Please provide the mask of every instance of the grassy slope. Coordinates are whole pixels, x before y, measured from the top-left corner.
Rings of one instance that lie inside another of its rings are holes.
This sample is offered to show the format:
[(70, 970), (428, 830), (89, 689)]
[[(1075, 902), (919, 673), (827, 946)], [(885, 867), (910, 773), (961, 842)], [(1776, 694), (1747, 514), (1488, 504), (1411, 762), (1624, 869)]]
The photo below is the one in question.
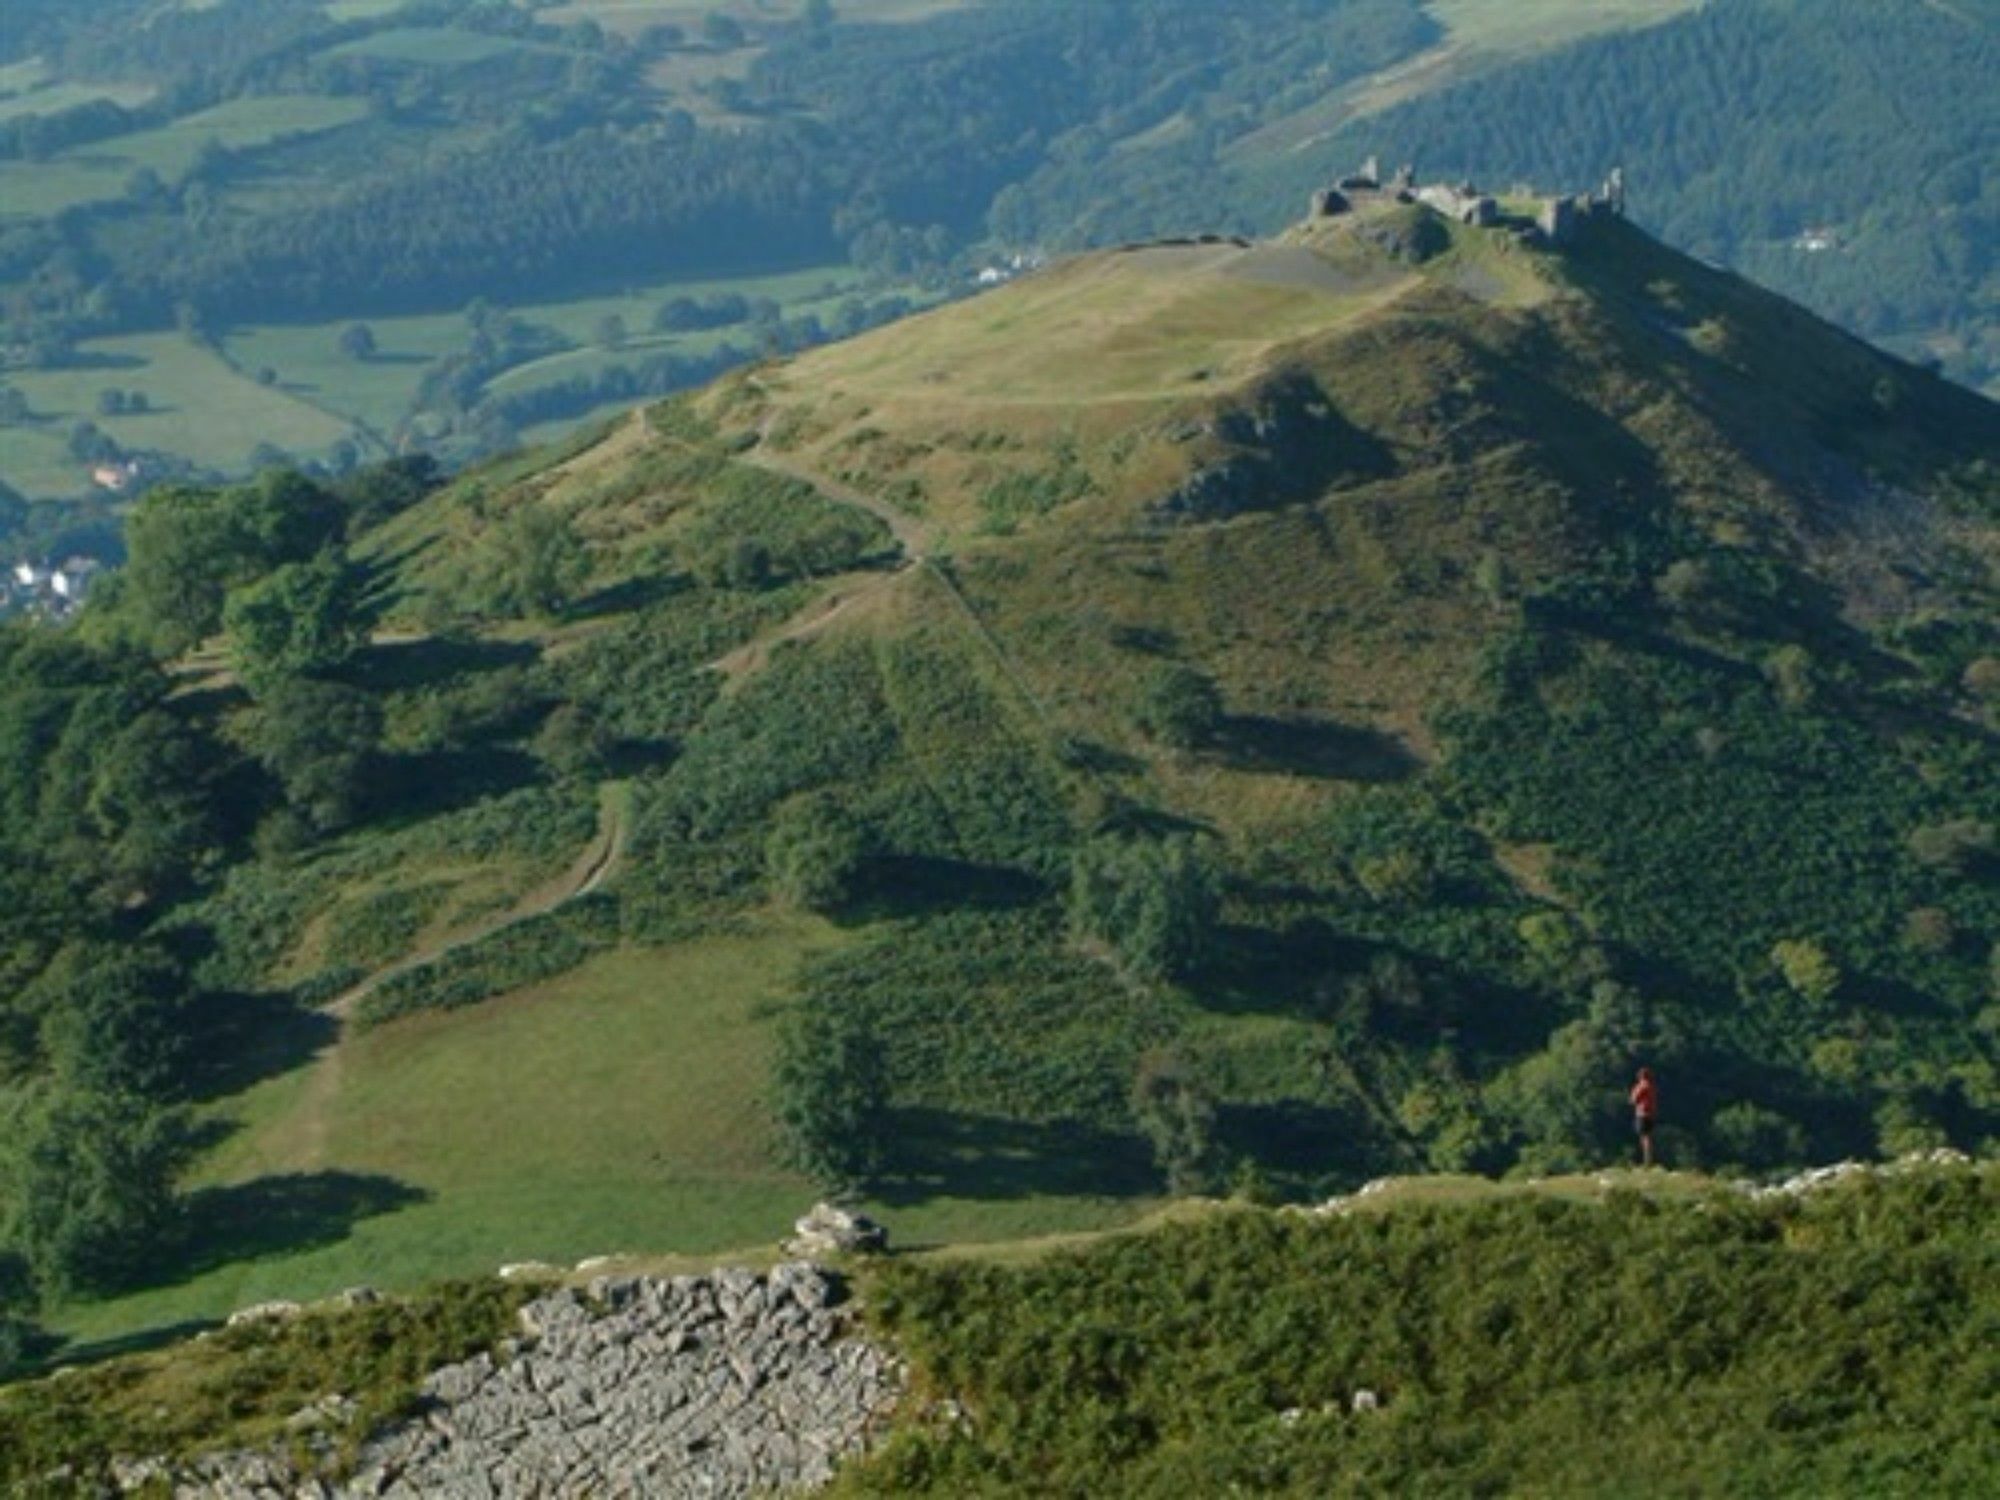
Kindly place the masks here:
[[(1990, 1481), (1995, 1462), (1992, 1330), (2000, 1311), (2000, 1271), (1984, 1223), (2000, 1206), (2000, 1180), (1990, 1168), (1873, 1182), (1795, 1203), (1748, 1206), (1723, 1195), (1688, 1201), (1640, 1182), (1592, 1199), (1522, 1192), (1457, 1204), (1417, 1203), (1314, 1222), (1249, 1211), (1225, 1212), (1025, 1264), (892, 1267), (873, 1284), (875, 1314), (914, 1354), (928, 1393), (961, 1402), (968, 1422), (909, 1424), (884, 1453), (845, 1474), (842, 1494), (1631, 1494), (1976, 1494)], [(1381, 1411), (1349, 1411), (1358, 1390), (1375, 1392)]]
[[(1217, 830), (1246, 873), (1245, 936), (1261, 932), (1259, 881), (1344, 879), (1324, 851), (1342, 808), (1384, 808), (1433, 754), (1429, 711), (1466, 687), (1481, 642), (1510, 619), (1467, 575), (1483, 549), (1502, 557), (1523, 589), (1586, 564), (1602, 541), (1604, 496), (1646, 473), (1685, 502), (1692, 525), (1769, 538), (1871, 581), (1858, 522), (1744, 463), (1718, 413), (1773, 436), (1837, 415), (1891, 367), (1790, 310), (1626, 233), (1558, 261), (1492, 236), (1463, 234), (1419, 271), (1369, 246), (1370, 219), (1220, 274), (1194, 251), (1094, 258), (890, 331), (725, 382), (546, 470), (535, 459), (493, 469), (411, 511), (369, 540), (368, 556), (393, 573), (392, 609), (415, 606), (517, 506), (559, 507), (592, 539), (602, 584), (676, 576), (676, 550), (708, 507), (747, 501), (840, 512), (755, 467), (777, 461), (913, 508), (948, 564), (864, 576), (868, 594), (678, 728), (681, 761), (645, 793), (632, 873), (644, 900), (676, 899), (677, 881), (715, 879), (707, 862), (748, 859), (754, 888), (769, 806), (829, 775), (910, 854), (1036, 870), (1020, 850), (1037, 818), (1087, 822), (1118, 806), (1157, 808)], [(696, 1156), (648, 1166), (694, 1041), (658, 974), (690, 963), (690, 986), (746, 1030), (723, 1073), (744, 1110), (755, 1093), (754, 1009), (831, 937), (760, 922), (746, 934), (603, 958), (554, 985), (475, 1011), (393, 1025), (354, 1048), (341, 1094), (317, 1118), (310, 1073), (293, 1072), (224, 1107), (247, 1127), (202, 1168), (207, 1181), (334, 1166), (438, 1194), (413, 1206), (387, 1191), (347, 1239), (66, 1316), (71, 1330), (98, 1335), (347, 1278), (412, 1279), (510, 1256), (766, 1241), (806, 1191), (757, 1152), (734, 1155), (737, 1187), (710, 1192), (695, 1162), (712, 1141), (741, 1146), (743, 1114), (690, 1127)], [(1326, 989), (1355, 959), (1283, 952), (1167, 997), (1131, 996), (1061, 942), (1040, 877), (1035, 912), (951, 912), (901, 898), (852, 912), (840, 945), (906, 1009), (913, 1056), (939, 1046), (950, 1065), (908, 1123), (968, 1149), (900, 1187), (890, 1220), (914, 1238), (979, 1239), (1105, 1222), (1143, 1207), (1143, 1196), (1064, 1114), (1078, 1088), (1119, 1110), (1132, 1049), (1167, 1031), (1201, 1048), (1245, 1119), (1300, 1117), (1312, 1128), (1291, 1152), (1309, 1178), (1394, 1122), (1401, 1068), (1348, 1090), (1327, 1068)], [(1143, 504), (1228, 449), (1212, 426), (1302, 372), (1345, 419), (1335, 451), (1386, 450), (1316, 494), (1209, 527), (1144, 525)], [(1248, 748), (1168, 754), (1132, 728), (1135, 685), (1161, 654), (1197, 662), (1217, 677)], [(1473, 918), (1500, 935), (1496, 949), (1448, 950), (1449, 972), (1515, 964), (1513, 923), (1559, 892), (1511, 890), (1488, 864)], [(1368, 953), (1421, 944), (1432, 916), (1362, 901), (1306, 907)], [(551, 1128), (492, 1151), (492, 1127), (522, 1107), (501, 1081), (516, 1066), (573, 1089)], [(1089, 485), (995, 528), (989, 492), (1008, 476), (1045, 476), (1060, 451)], [(731, 630), (788, 633), (852, 580), (768, 592)], [(631, 1048), (625, 1030), (568, 1024), (607, 1005), (637, 1005), (658, 1051)], [(611, 708), (704, 657), (613, 672)], [(612, 617), (541, 637), (551, 659), (633, 622)], [(1225, 332), (1208, 380), (1187, 382), (1192, 327)], [(656, 618), (669, 623), (731, 597), (701, 588), (668, 597)], [(1944, 404), (1946, 441), (1972, 442), (1991, 414)], [(1328, 273), (1269, 279), (1295, 252), (1326, 255)], [(1691, 348), (1687, 327), (1722, 324), (1727, 359)], [(673, 831), (688, 816), (714, 823), (706, 843)], [(1516, 1057), (1522, 1042), (1489, 1033), (1477, 1046)], [(718, 460), (763, 436), (765, 453)]]

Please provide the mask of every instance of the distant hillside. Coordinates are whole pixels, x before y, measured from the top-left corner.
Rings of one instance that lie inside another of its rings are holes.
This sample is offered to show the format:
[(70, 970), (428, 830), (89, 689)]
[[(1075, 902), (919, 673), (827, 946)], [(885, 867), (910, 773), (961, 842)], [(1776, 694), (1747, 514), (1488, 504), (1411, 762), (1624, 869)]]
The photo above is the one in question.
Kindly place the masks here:
[(1261, 243), (1192, 240), (1089, 255), (851, 342), (760, 366), (554, 449), (448, 483), (407, 461), (328, 488), (294, 477), (150, 497), (133, 514), (131, 560), (71, 632), (0, 631), (6, 913), (4, 1235), (57, 1327), (83, 1341), (362, 1280), (398, 1287), (511, 1259), (762, 1243), (825, 1181), (854, 1184), (918, 1241), (978, 1241), (1120, 1223), (1167, 1189), (1316, 1197), (1388, 1170), (1548, 1173), (1614, 1162), (1631, 1150), (1623, 1087), (1640, 1061), (1663, 1076), (1667, 1161), (1743, 1169), (2000, 1137), (1994, 1034), (1996, 633), (1991, 574), (2000, 409), (1606, 216), (1559, 249), (1525, 231), (1526, 202), (1489, 229), (1384, 200)]
[[(1203, 228), (1274, 234), (1325, 179), (1372, 154), (1511, 182), (1593, 183), (1617, 160), (1630, 170), (1639, 218), (1671, 243), (1749, 274), (1854, 330), (1975, 386), (1992, 382), (1992, 73), (1992, 0), (1248, 0), (1057, 6), (1035, 0), (849, 0), (826, 13), (799, 0), (625, 0), (541, 6), (434, 0), (418, 6), (252, 0), (176, 5), (105, 2), (24, 12), (0, 88), (0, 479), (38, 502), (93, 494), (98, 463), (137, 460), (146, 479), (238, 477), (290, 461), (332, 474), (416, 448), (456, 465), (712, 378), (719, 370), (850, 334), (959, 292), (1021, 259)], [(0, 530), (0, 544), (36, 556), (79, 532), (48, 512)]]

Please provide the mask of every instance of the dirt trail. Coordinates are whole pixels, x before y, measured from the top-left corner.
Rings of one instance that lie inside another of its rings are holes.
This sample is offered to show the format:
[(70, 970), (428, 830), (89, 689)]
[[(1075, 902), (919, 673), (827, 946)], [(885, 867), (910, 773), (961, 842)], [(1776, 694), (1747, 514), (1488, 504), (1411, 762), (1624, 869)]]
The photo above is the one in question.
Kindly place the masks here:
[(733, 679), (762, 670), (776, 647), (815, 636), (830, 627), (853, 607), (885, 590), (915, 565), (907, 561), (892, 572), (877, 574), (852, 586), (838, 584), (823, 593), (773, 633), (752, 640), (706, 664), (704, 670), (713, 671)]
[(325, 1013), (346, 1020), (362, 1000), (390, 979), (428, 966), (454, 952), (487, 939), (521, 923), (546, 914), (599, 888), (614, 873), (623, 856), (626, 840), (623, 787), (613, 786), (606, 788), (598, 834), (563, 874), (524, 896), (500, 915), (451, 933), (389, 965), (339, 995), (324, 1007)]
[(595, 892), (614, 876), (622, 863), (628, 842), (627, 789), (615, 783), (604, 788), (599, 831), (570, 867), (555, 879), (527, 894), (501, 915), (448, 934), (380, 970), (332, 999), (322, 1010), (339, 1024), (337, 1034), (316, 1062), (299, 1106), (302, 1170), (325, 1167), (330, 1109), (340, 1092), (352, 1019), (361, 1001), (395, 976), (424, 968), (457, 951)]
[(881, 521), (890, 531), (911, 563), (921, 563), (930, 557), (932, 549), (928, 528), (915, 518), (878, 497), (870, 495), (809, 468), (793, 459), (769, 450), (761, 445), (736, 455), (740, 461), (770, 473), (808, 485), (830, 500), (861, 510)]

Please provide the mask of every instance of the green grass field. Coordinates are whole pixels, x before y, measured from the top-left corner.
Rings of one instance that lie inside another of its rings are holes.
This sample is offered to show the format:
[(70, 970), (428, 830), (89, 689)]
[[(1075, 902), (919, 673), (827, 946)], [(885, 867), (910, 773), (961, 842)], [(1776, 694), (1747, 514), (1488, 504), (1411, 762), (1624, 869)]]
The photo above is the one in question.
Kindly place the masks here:
[[(462, 314), (448, 312), (366, 320), (379, 342), (376, 357), (359, 362), (341, 352), (337, 341), (350, 320), (315, 324), (262, 325), (228, 333), (225, 344), (232, 360), (244, 369), (275, 368), (284, 388), (315, 404), (384, 432), (405, 414), (430, 362), (465, 346), (468, 331)], [(514, 393), (666, 349), (701, 355), (725, 340), (749, 338), (741, 327), (661, 337), (650, 333), (652, 314), (670, 296), (733, 292), (780, 301), (789, 316), (814, 311), (825, 317), (859, 280), (848, 267), (834, 265), (775, 275), (663, 284), (612, 295), (523, 306), (514, 310), (528, 322), (548, 326), (584, 347), (509, 370), (490, 383), (496, 393)], [(614, 354), (591, 346), (599, 324), (613, 314), (624, 320), (631, 336), (629, 347)], [(569, 425), (550, 424), (553, 432)]]
[(0, 66), (0, 123), (28, 114), (52, 114), (100, 99), (130, 107), (144, 102), (155, 93), (151, 85), (97, 81), (54, 81), (44, 60), (35, 57)]
[[(40, 426), (0, 428), (0, 477), (30, 495), (61, 495), (88, 488), (86, 467), (69, 458), (63, 444), (71, 423), (92, 420), (123, 446), (176, 452), (203, 466), (240, 470), (259, 443), (271, 443), (299, 455), (317, 455), (348, 434), (348, 424), (280, 389), (262, 386), (210, 351), (177, 334), (159, 333), (90, 341), (81, 352), (100, 363), (92, 368), (18, 372), (10, 380), (27, 398)], [(150, 410), (138, 415), (98, 416), (97, 397), (106, 388), (145, 393)]]
[[(1224, 245), (1140, 251), (1136, 256), (1090, 257), (1011, 286), (1002, 294), (958, 304), (879, 333), (807, 355), (795, 367), (798, 386), (917, 401), (1024, 401), (1053, 407), (1081, 401), (1147, 400), (1227, 386), (1260, 368), (1276, 341), (1324, 331), (1364, 312), (1401, 285), (1393, 281), (1353, 292), (1303, 279), (1289, 284), (1234, 274), (1237, 253)], [(1022, 329), (1061, 329), (1059, 339), (1022, 338)]]
[[(793, 21), (802, 9), (801, 0), (577, 0), (542, 12), (555, 25), (588, 19), (611, 31), (633, 34), (660, 23), (678, 25), (691, 36), (698, 36), (703, 18), (712, 12), (729, 15), (748, 24)], [(847, 0), (836, 8), (839, 19), (851, 23), (887, 24), (915, 22), (963, 7), (969, 0)]]
[(1556, 49), (1592, 35), (1659, 23), (1696, 8), (1701, 0), (1431, 0), (1427, 8), (1447, 29), (1453, 43), (1488, 52), (1524, 56)]
[[(414, 1017), (352, 1037), (336, 1065), (325, 1055), (212, 1108), (232, 1133), (196, 1167), (190, 1186), (222, 1191), (210, 1202), (254, 1201), (260, 1185), (324, 1183), (382, 1211), (346, 1224), (338, 1213), (318, 1227), (317, 1243), (243, 1257), (174, 1285), (63, 1309), (54, 1323), (83, 1344), (192, 1320), (211, 1319), (263, 1298), (323, 1295), (355, 1282), (399, 1289), (530, 1259), (568, 1263), (591, 1254), (703, 1256), (776, 1244), (816, 1195), (812, 1183), (777, 1162), (765, 1091), (771, 1004), (784, 996), (799, 961), (844, 943), (840, 930), (816, 920), (767, 918), (741, 933), (663, 950), (625, 950), (601, 956), (559, 980), (474, 1009)], [(941, 1195), (915, 1207), (877, 1207), (905, 1243), (976, 1242), (1104, 1228), (1136, 1217), (1145, 1202), (1047, 1196), (979, 1198)], [(253, 1225), (218, 1230), (226, 1238), (260, 1233)]]
[(366, 116), (365, 101), (313, 95), (287, 95), (240, 99), (181, 119), (166, 126), (73, 148), (45, 162), (0, 162), (0, 216), (50, 217), (79, 205), (118, 198), (133, 172), (148, 167), (170, 184), (184, 175), (208, 141), (241, 152), (286, 138), (338, 129)]

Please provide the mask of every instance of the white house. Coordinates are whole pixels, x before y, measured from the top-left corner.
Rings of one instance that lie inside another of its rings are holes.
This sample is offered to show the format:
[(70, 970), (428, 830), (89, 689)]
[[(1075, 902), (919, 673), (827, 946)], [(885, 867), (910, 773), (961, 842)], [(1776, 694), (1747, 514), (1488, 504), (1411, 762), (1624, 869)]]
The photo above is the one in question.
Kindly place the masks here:
[(87, 595), (101, 564), (94, 558), (76, 556), (68, 559), (52, 571), (49, 578), (50, 586), (58, 596), (73, 603), (80, 603)]

